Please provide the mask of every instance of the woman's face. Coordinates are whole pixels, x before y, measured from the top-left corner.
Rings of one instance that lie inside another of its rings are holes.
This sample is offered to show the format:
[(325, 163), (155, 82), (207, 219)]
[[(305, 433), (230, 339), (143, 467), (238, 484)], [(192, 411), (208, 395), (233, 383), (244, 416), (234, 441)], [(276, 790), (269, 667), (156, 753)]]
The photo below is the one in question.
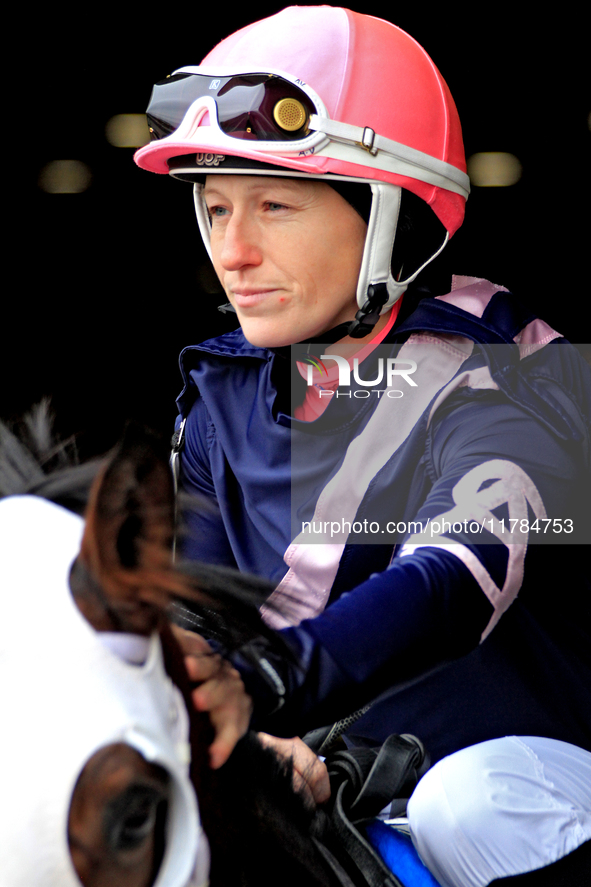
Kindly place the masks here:
[(206, 181), (204, 196), (211, 219), (211, 246), (214, 267), (229, 300), (236, 310), (245, 337), (254, 345), (262, 347), (280, 347), (317, 336), (354, 317), (357, 310), (356, 291), (366, 234), (366, 225), (356, 211), (328, 184), (313, 180), (260, 176), (209, 175)]

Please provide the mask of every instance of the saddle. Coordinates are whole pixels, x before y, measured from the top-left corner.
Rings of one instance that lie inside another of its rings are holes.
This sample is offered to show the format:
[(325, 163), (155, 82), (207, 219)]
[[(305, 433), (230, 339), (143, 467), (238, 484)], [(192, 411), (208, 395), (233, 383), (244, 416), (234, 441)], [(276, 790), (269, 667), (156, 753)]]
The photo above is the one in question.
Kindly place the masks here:
[(331, 787), (331, 801), (316, 812), (312, 833), (315, 843), (343, 887), (436, 887), (437, 883), (420, 861), (409, 837), (376, 818), (390, 804), (390, 817), (400, 817), (405, 811), (407, 801), (420, 777), (428, 766), (424, 747), (415, 736), (392, 734), (380, 748), (359, 748), (330, 752), (326, 758)]

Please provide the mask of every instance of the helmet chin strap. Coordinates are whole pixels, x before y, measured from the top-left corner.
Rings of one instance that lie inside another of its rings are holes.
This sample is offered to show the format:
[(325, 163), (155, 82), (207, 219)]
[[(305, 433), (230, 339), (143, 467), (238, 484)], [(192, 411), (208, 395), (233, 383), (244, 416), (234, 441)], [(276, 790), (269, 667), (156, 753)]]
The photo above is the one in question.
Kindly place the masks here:
[(402, 189), (398, 186), (387, 182), (368, 182), (372, 193), (371, 209), (367, 225), (367, 232), (357, 286), (357, 301), (359, 308), (364, 315), (373, 314), (379, 305), (382, 314), (391, 307), (403, 293), (406, 286), (402, 287), (394, 280), (391, 269), (391, 261), (400, 213)]
[[(386, 284), (382, 283), (369, 285), (367, 293), (367, 298), (363, 305), (357, 312), (353, 321), (345, 325), (347, 329), (347, 335), (355, 339), (361, 339), (371, 333), (383, 311), (390, 297)], [(401, 290), (398, 297), (403, 294)]]
[(441, 245), (425, 262), (403, 281), (394, 280), (391, 265), (401, 206), (402, 190), (399, 186), (384, 182), (369, 182), (372, 192), (372, 203), (357, 290), (358, 311), (348, 330), (348, 335), (354, 338), (362, 338), (370, 334), (381, 314), (391, 309), (406, 290), (408, 286), (429, 263), (438, 256), (447, 243), (450, 235), (447, 231)]

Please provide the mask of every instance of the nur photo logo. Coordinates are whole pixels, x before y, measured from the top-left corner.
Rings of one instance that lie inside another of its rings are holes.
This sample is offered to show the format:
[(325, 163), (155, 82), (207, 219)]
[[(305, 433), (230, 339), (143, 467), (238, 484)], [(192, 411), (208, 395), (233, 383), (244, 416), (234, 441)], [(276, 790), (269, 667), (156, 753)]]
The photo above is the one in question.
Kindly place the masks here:
[[(352, 364), (343, 355), (324, 353), (320, 357), (310, 356), (305, 357), (306, 369), (306, 386), (312, 386), (316, 383), (314, 379), (315, 370), (321, 376), (328, 376), (328, 371), (324, 361), (333, 360), (338, 366), (338, 388), (351, 388), (352, 380), (359, 387), (352, 392), (355, 397), (369, 397), (371, 393), (368, 389), (373, 389), (378, 396), (384, 393), (391, 397), (402, 397), (404, 392), (394, 388), (395, 383), (402, 379), (411, 387), (418, 387), (416, 382), (411, 378), (417, 367), (416, 361), (408, 359), (389, 358), (378, 358), (375, 379), (361, 379), (358, 357), (353, 359)], [(320, 389), (319, 396), (332, 396), (334, 392), (338, 396), (351, 396), (351, 392), (344, 392)]]

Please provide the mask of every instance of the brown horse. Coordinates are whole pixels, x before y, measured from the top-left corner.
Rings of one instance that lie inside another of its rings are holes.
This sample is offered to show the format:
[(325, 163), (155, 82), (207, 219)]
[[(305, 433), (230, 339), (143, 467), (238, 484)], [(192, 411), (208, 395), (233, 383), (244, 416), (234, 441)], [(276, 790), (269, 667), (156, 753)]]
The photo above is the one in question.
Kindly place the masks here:
[[(262, 745), (255, 734), (247, 733), (224, 768), (213, 770), (207, 760), (213, 732), (207, 714), (195, 712), (181, 650), (166, 619), (171, 600), (188, 599), (217, 612), (239, 642), (264, 630), (254, 603), (261, 603), (261, 588), (237, 576), (228, 582), (204, 566), (194, 575), (174, 569), (171, 558), (174, 514), (173, 491), (165, 453), (146, 435), (129, 430), (123, 442), (100, 469), (91, 490), (83, 530), (80, 519), (57, 505), (29, 496), (8, 497), (0, 502), (1, 580), (3, 597), (11, 603), (2, 636), (3, 684), (10, 688), (13, 722), (4, 732), (2, 809), (7, 818), (0, 831), (10, 850), (0, 865), (10, 887), (65, 887), (82, 883), (86, 887), (188, 887), (244, 885), (352, 885), (345, 873), (337, 875), (311, 832), (314, 810), (293, 788), (291, 766)], [(50, 485), (52, 499), (72, 503), (72, 488), (84, 486), (87, 476), (66, 472), (50, 477), (34, 471), (27, 488), (42, 497)], [(9, 455), (0, 465), (0, 488), (21, 457), (11, 459), (12, 438), (4, 428)]]

